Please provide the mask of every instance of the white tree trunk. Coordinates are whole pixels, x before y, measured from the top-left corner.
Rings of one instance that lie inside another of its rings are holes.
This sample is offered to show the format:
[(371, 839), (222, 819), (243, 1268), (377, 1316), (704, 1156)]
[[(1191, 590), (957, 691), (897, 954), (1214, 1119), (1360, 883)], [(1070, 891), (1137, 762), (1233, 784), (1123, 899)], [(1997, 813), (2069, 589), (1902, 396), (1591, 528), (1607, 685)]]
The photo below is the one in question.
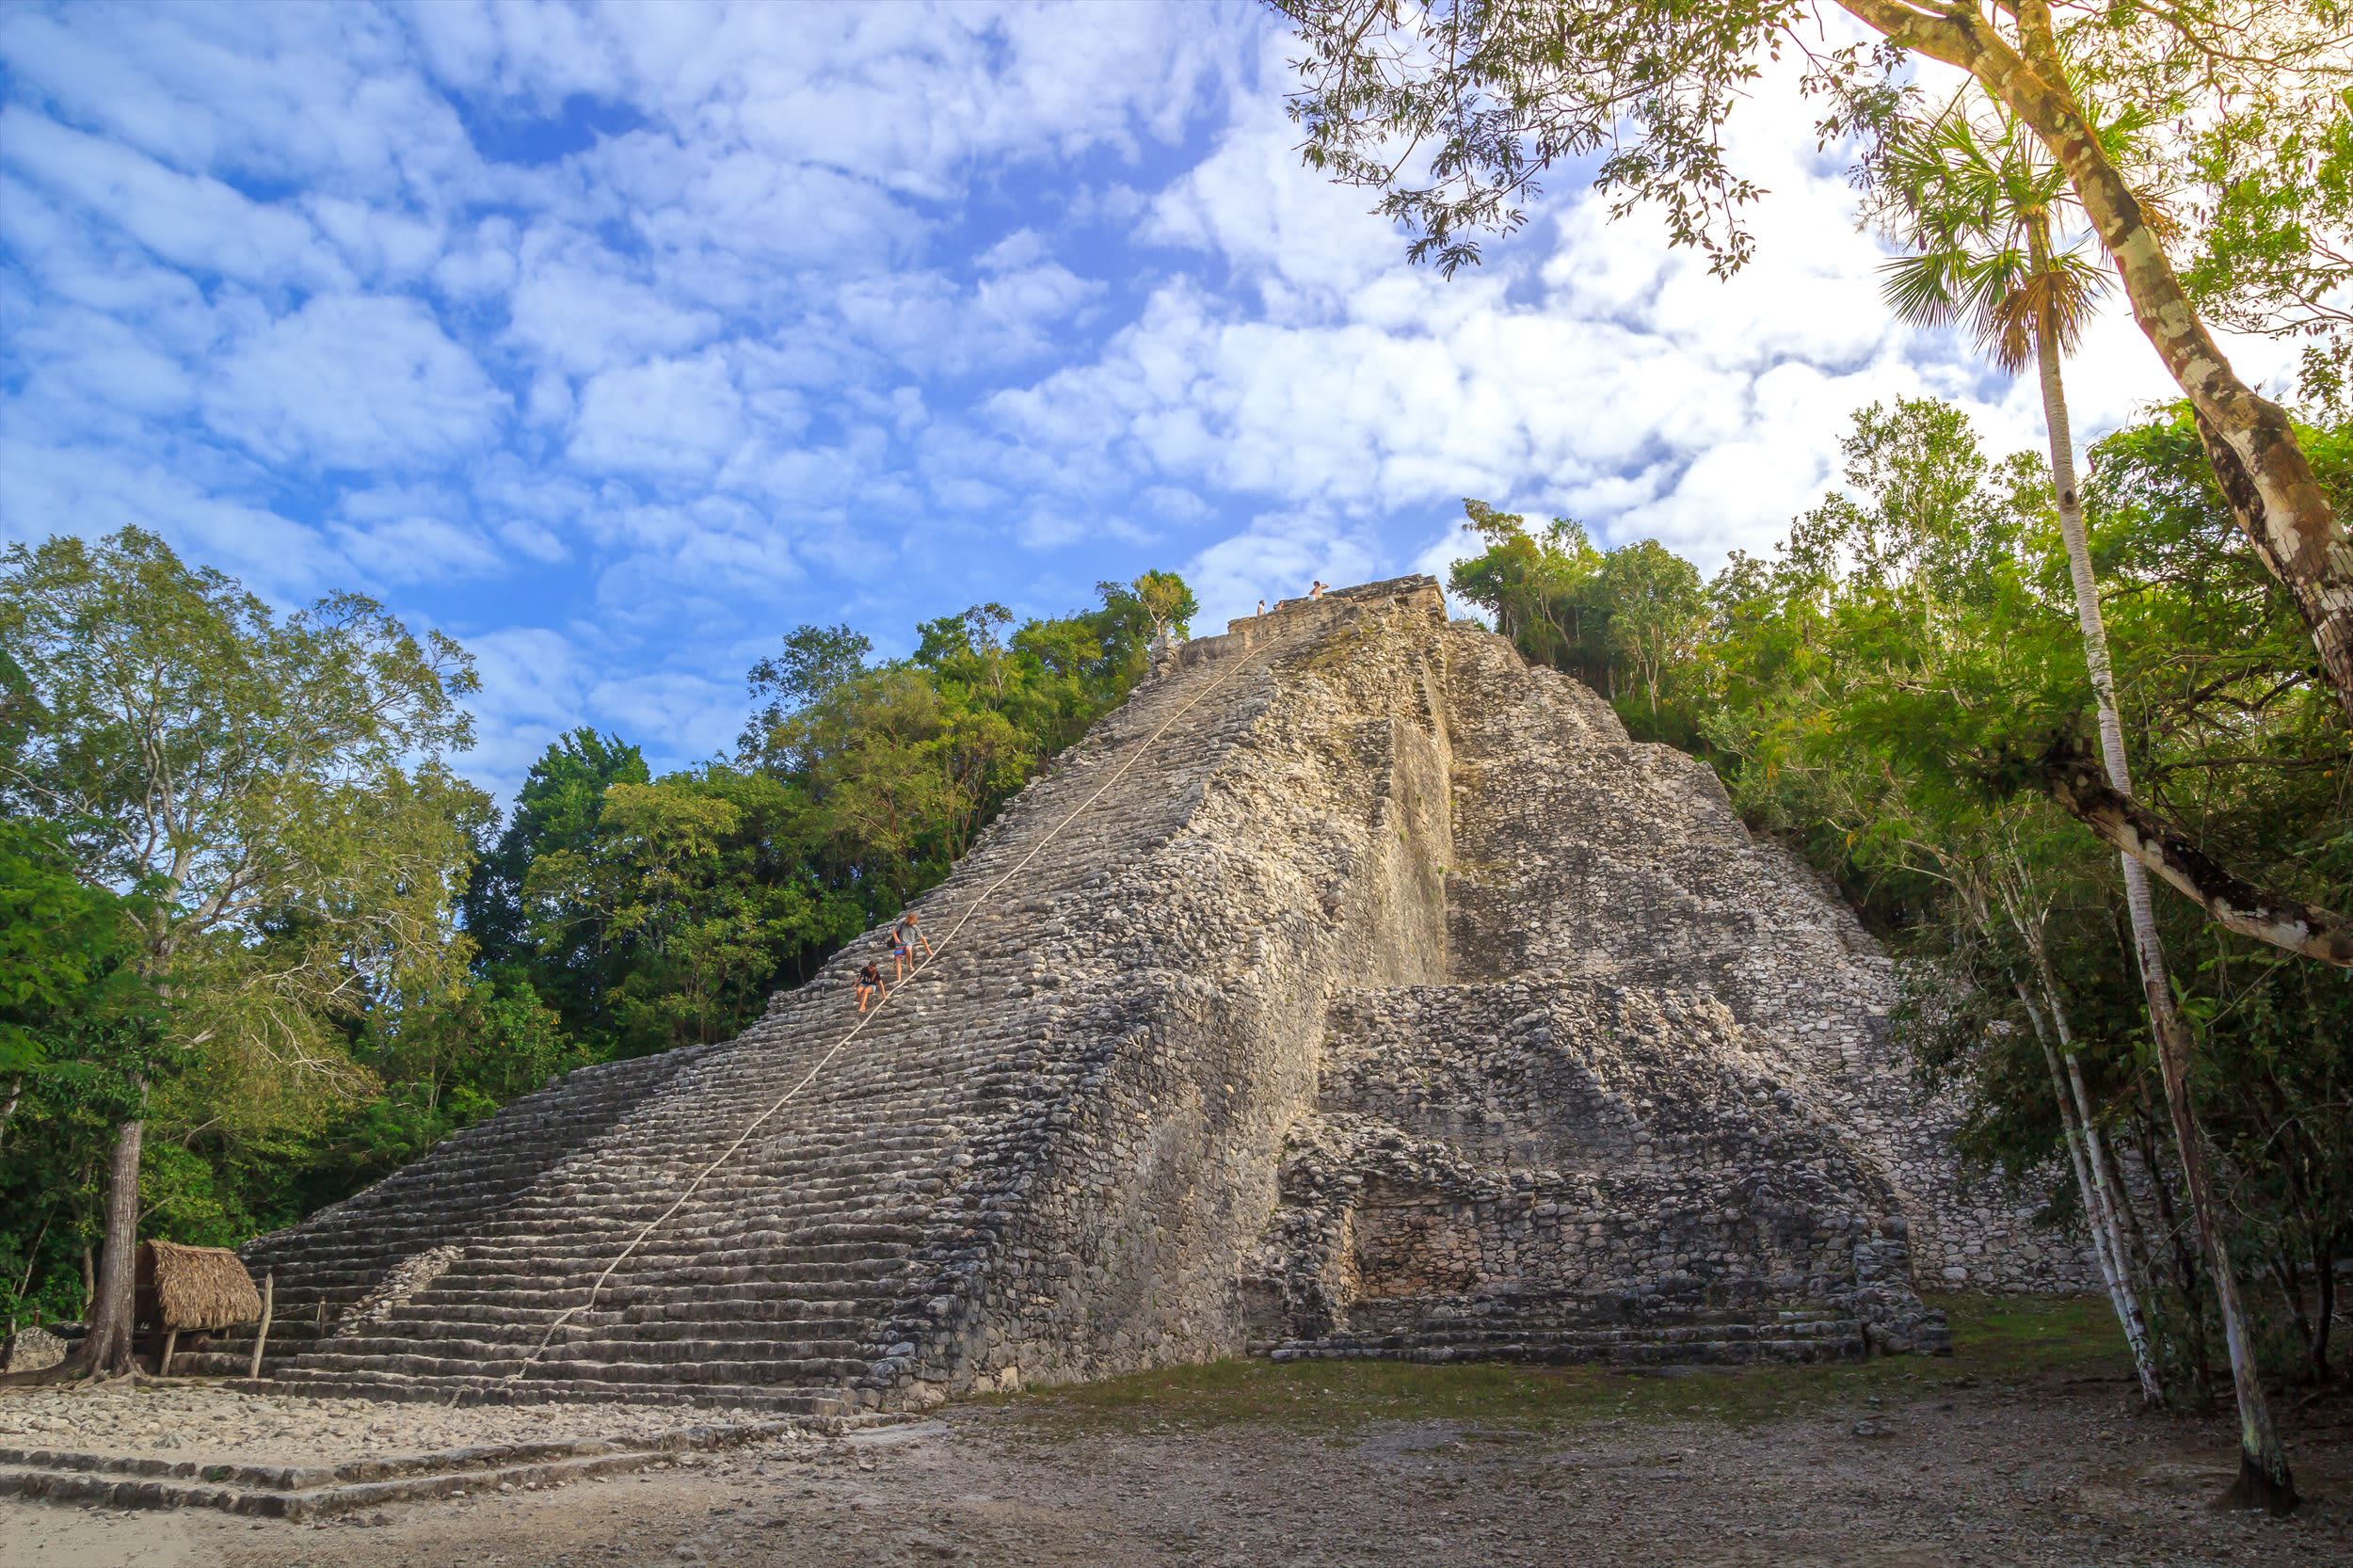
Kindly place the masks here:
[(2097, 1186), (2087, 1151), (2087, 1137), (2041, 1010), (2021, 984), (2017, 988), (2042, 1048), (2059, 1111), (2096, 1262), (2131, 1352), (2146, 1406), (2161, 1408), (2164, 1395), (2136, 1290), (2103, 1193)]
[[(2129, 920), (2189, 1203), (2214, 1287), (2226, 1341), (2241, 1422), (2242, 1456), (2240, 1492), (2276, 1506), (2293, 1506), (2296, 1494), (2287, 1462), (2271, 1420), (2257, 1369), (2234, 1272), (2216, 1216), (2203, 1136), (2189, 1097), (2186, 1073), (2193, 1041), (2172, 996), (2145, 869), (2135, 857), (2121, 856)], [(2037, 355), (2059, 515), (2095, 700), (2103, 762), (2115, 790), (2129, 797), (2131, 785), (2105, 630), (2080, 504), (2055, 328), (2046, 310), (2037, 322)]]

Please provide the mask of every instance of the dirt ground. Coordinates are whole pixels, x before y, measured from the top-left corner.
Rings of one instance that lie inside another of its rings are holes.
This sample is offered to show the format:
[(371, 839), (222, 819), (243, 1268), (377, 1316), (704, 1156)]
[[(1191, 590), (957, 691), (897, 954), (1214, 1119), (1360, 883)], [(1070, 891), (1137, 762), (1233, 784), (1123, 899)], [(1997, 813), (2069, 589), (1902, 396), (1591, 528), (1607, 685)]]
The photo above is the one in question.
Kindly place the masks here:
[(2308, 1405), (2290, 1425), (2305, 1509), (2284, 1521), (2213, 1510), (2233, 1448), (2228, 1422), (2140, 1416), (2114, 1366), (2068, 1349), (2062, 1323), (2041, 1350), (1995, 1331), (1956, 1360), (1660, 1377), (1521, 1368), (1228, 1365), (952, 1407), (938, 1418), (813, 1446), (758, 1448), (555, 1491), (410, 1504), (355, 1519), (303, 1526), (197, 1513), (98, 1513), (78, 1506), (0, 1502), (0, 1562), (7, 1568), (265, 1568), (467, 1564), (491, 1568), (614, 1568), (641, 1564), (1226, 1564), (1262, 1568), (1385, 1564), (1472, 1568), (1515, 1564), (1855, 1565), (2333, 1564), (2353, 1561), (2353, 1404)]

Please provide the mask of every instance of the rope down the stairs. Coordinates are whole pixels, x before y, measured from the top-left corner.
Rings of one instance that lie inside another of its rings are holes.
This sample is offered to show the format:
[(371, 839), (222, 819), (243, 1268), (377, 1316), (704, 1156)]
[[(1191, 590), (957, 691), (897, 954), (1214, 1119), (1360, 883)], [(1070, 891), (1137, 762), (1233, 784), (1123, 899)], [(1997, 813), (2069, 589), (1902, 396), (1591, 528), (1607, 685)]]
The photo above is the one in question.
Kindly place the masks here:
[[(810, 1085), (843, 1049), (906, 988), (904, 983), (869, 1011), (796, 1081), (747, 1126), (728, 1146), (699, 1171), (664, 1211), (645, 1224), (597, 1277), (584, 1303), (567, 1308), (552, 1320), (541, 1339), (519, 1366), (497, 1381), (504, 1383), (520, 1380), (575, 1316), (592, 1309), (614, 1272), (768, 1122)], [(1246, 652), (1237, 649), (1232, 666), (1172, 714), (1088, 795), (1059, 821), (1016, 862), (974, 897), (931, 950), (930, 954), (908, 973), (909, 984), (949, 950), (971, 918), (1114, 785), (1180, 720), (1250, 664)], [(455, 1403), (462, 1388), (451, 1396)]]

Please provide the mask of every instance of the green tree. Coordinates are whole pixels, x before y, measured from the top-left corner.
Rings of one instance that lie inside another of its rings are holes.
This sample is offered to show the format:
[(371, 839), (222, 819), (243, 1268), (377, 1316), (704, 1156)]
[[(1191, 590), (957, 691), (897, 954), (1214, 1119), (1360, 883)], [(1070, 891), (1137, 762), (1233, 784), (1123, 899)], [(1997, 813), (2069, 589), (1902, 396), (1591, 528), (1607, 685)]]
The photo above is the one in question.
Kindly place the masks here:
[(1569, 519), (1551, 519), (1541, 536), (1529, 534), (1524, 518), (1500, 511), (1482, 501), (1465, 498), (1466, 531), (1477, 534), (1487, 545), (1481, 555), (1454, 564), (1449, 576), (1453, 591), (1493, 614), (1498, 632), (1516, 643), (1530, 659), (1570, 670), (1605, 692), (1614, 689), (1605, 615), (1597, 600), (1603, 558), (1581, 525)]
[(54, 824), (0, 818), (0, 1311), (12, 1322), (27, 1310), (79, 1311), (43, 1285), (87, 1237), (88, 1185), (66, 1174), (103, 1152), (105, 1136), (135, 1099), (132, 1083), (159, 1070), (152, 990), (136, 974), (138, 901), (82, 882)]
[[(1559, 161), (1594, 159), (1613, 216), (1648, 204), (1664, 212), (1674, 242), (1705, 248), (1719, 274), (1737, 269), (1753, 250), (1740, 211), (1764, 193), (1727, 161), (1722, 126), (1774, 55), (1786, 50), (1811, 62), (1805, 87), (1829, 98), (1824, 136), (1863, 135), (1862, 176), (1871, 180), (1910, 94), (1897, 74), (1914, 55), (1957, 67), (2043, 144), (2113, 262), (2137, 320), (2193, 409), (2222, 488), (2256, 552), (2292, 592), (2340, 701), (2353, 714), (2353, 547), (2285, 412), (2233, 372), (2161, 243), (2148, 179), (2197, 173), (2195, 160), (2152, 161), (2139, 184), (2099, 132), (2089, 95), (2100, 93), (2148, 121), (2248, 125), (2249, 103), (2269, 115), (2273, 133), (2325, 123), (2353, 72), (2335, 9), (2215, 0), (2164, 6), (2133, 0), (2072, 13), (2040, 3), (1941, 5), (1926, 0), (1839, 0), (1842, 8), (1883, 40), (1878, 48), (1820, 49), (1811, 10), (1795, 0), (1717, 0), (1673, 6), (1598, 0), (1441, 0), (1408, 8), (1387, 0), (1276, 0), (1299, 26), (1304, 90), (1292, 99), (1309, 165), (1381, 193), (1381, 210), (1414, 234), (1409, 254), (1448, 270), (1478, 259), (1480, 231), (1516, 231), (1539, 179)], [(2318, 88), (2290, 94), (2280, 83), (2301, 80)]]
[[(87, 887), (144, 894), (125, 910), (137, 953), (131, 967), (162, 1001), (162, 1039), (219, 1098), (214, 1113), (263, 1126), (314, 1112), (317, 1101), (353, 1096), (367, 1086), (340, 1027), (380, 991), (431, 992), (454, 980), (463, 958), (448, 921), (481, 796), (447, 772), (442, 757), (470, 744), (471, 725), (456, 700), (475, 684), (464, 652), (436, 632), (420, 642), (371, 600), (338, 594), (281, 619), (219, 572), (186, 567), (155, 536), (127, 528), (94, 548), (72, 537), (9, 548), (0, 570), (0, 632), (23, 679), (13, 705), (25, 716), (0, 765), (0, 808), (56, 823), (76, 874)], [(131, 1272), (150, 1083), (135, 1072), (107, 1172), (104, 1251), (84, 1357), (93, 1369), (125, 1367), (130, 1353)]]
[(607, 790), (618, 783), (648, 783), (650, 776), (638, 747), (584, 726), (552, 743), (528, 771), (503, 832), (475, 866), (460, 907), (466, 932), (475, 944), (478, 963), (487, 973), (512, 967), (522, 982), (555, 1007), (574, 1034), (585, 1037), (600, 1029), (605, 996), (614, 982), (611, 956), (594, 924), (562, 922), (532, 904), (526, 890), (534, 865), (552, 854), (586, 852), (595, 838)]
[(618, 782), (608, 789), (592, 840), (580, 849), (552, 851), (532, 865), (527, 894), (551, 948), (579, 945), (578, 925), (593, 926), (595, 942), (614, 957), (604, 1008), (610, 1021), (597, 1038), (599, 1054), (632, 1055), (730, 1037), (755, 1016), (794, 958), (842, 940), (864, 925), (803, 870), (792, 850), (806, 826), (792, 787), (770, 776), (715, 766), (646, 784)]
[[(807, 623), (785, 636), (779, 652), (758, 661), (749, 671), (748, 683), (756, 707), (738, 744), (746, 753), (765, 752), (790, 714), (825, 696), (837, 687), (865, 671), (872, 653), (871, 640), (842, 624), (828, 629)], [(793, 760), (770, 757), (771, 765), (792, 766)]]
[(1134, 580), (1127, 591), (1131, 593), (1152, 627), (1152, 638), (1156, 642), (1172, 635), (1180, 639), (1188, 633), (1192, 617), (1198, 613), (1198, 605), (1190, 588), (1176, 573), (1150, 569)]
[(1609, 552), (1599, 573), (1599, 585), (1607, 609), (1609, 647), (1641, 683), (1654, 722), (1658, 715), (1662, 688), (1696, 649), (1705, 622), (1705, 600), (1698, 569), (1654, 540), (1642, 540)]
[[(2275, 43), (2258, 58), (2273, 69), (2233, 74), (2226, 112), (2181, 113), (2162, 163), (2143, 184), (2181, 191), (2185, 219), (2178, 238), (2184, 287), (2216, 320), (2238, 331), (2305, 343), (2300, 391), (2306, 402), (2347, 413), (2345, 372), (2353, 348), (2353, 311), (2346, 289), (2353, 281), (2353, 88), (2344, 81), (2343, 56), (2353, 40), (2338, 21), (2335, 69), (2312, 69)], [(2283, 5), (2274, 8), (2283, 21), (2300, 11), (2317, 20), (2324, 8)], [(2160, 86), (2152, 80), (2134, 96), (2154, 98)]]
[[(1920, 253), (1888, 264), (1887, 292), (1903, 318), (1936, 325), (1966, 315), (1980, 348), (2012, 375), (2033, 366), (2039, 374), (2061, 532), (2094, 700), (2100, 749), (2109, 785), (2127, 797), (2133, 785), (2078, 488), (2060, 360), (2077, 342), (2105, 285), (2102, 273), (2055, 241), (2056, 220), (2068, 202), (2070, 187), (2008, 114), (1973, 123), (1962, 100), (1925, 126), (1911, 126), (1895, 136), (1887, 183), (1900, 192), (1908, 232)], [(2293, 1500), (2294, 1484), (2265, 1401), (2236, 1277), (2220, 1228), (2209, 1171), (2209, 1150), (2189, 1097), (2191, 1035), (2174, 997), (2145, 866), (2128, 848), (2121, 860), (2127, 914), (2192, 1212), (2216, 1290), (2240, 1411), (2243, 1468), (2271, 1496)]]

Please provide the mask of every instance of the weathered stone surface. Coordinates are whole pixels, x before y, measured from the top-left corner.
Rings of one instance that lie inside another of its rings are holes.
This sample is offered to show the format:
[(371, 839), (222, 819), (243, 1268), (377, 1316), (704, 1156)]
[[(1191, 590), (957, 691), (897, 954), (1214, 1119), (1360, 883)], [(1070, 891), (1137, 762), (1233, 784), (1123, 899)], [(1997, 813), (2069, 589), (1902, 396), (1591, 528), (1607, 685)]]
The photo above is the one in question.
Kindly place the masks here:
[[(1916, 1104), (1886, 1032), (1890, 968), (1838, 904), (1777, 850), (1751, 841), (1704, 765), (1627, 741), (1604, 704), (1473, 626), (1449, 623), (1433, 583), (1407, 578), (1289, 606), (1185, 648), (1017, 800), (920, 910), (939, 953), (848, 1042), (858, 943), (733, 1042), (574, 1073), (351, 1200), (246, 1250), (278, 1283), (267, 1374), (289, 1383), (410, 1397), (730, 1401), (814, 1410), (921, 1405), (952, 1395), (1235, 1352), (1536, 1355), (1682, 1361), (1934, 1347), (1942, 1329), (1910, 1284), (1958, 1266), (1979, 1285), (2069, 1284), (2072, 1265), (2007, 1202), (1959, 1188), (1937, 1107)], [(209, 1369), (240, 1371), (250, 1340), (236, 1336)]]
[(66, 1345), (63, 1340), (39, 1327), (28, 1327), (12, 1334), (0, 1348), (0, 1372), (23, 1372), (45, 1369), (59, 1365), (66, 1355)]

